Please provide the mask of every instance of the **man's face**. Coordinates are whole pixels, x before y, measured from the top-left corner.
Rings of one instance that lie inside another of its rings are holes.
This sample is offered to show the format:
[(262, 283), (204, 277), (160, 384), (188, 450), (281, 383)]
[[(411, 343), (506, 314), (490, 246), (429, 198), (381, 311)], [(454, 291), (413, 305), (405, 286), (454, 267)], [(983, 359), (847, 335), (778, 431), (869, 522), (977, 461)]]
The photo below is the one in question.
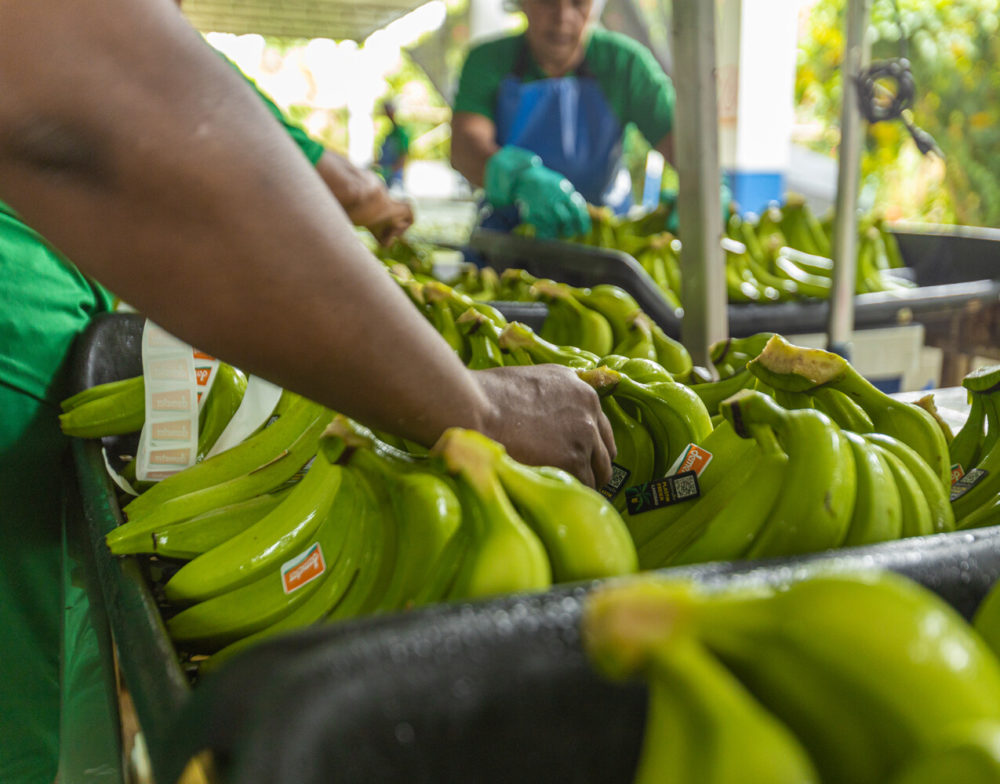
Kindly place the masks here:
[(528, 19), (527, 40), (535, 59), (545, 68), (547, 64), (564, 65), (575, 65), (574, 61), (581, 53), (586, 25), (592, 10), (593, 0), (522, 0), (521, 8)]

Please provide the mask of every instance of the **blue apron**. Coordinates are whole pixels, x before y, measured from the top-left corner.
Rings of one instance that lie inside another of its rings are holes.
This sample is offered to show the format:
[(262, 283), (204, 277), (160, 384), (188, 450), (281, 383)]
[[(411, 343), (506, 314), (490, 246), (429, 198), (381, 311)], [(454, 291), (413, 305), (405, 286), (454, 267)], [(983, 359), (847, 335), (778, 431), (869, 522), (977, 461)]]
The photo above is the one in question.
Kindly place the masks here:
[[(590, 73), (584, 61), (572, 76), (523, 82), (528, 63), (528, 46), (523, 45), (512, 73), (504, 78), (499, 87), (495, 120), (498, 145), (513, 145), (533, 151), (540, 156), (545, 166), (564, 175), (590, 204), (611, 206), (618, 214), (626, 212), (631, 205), (631, 188), (621, 162), (623, 127), (604, 96), (598, 82)], [(496, 209), (487, 207), (487, 216), (480, 222), (483, 228), (508, 231), (519, 223), (516, 207)]]

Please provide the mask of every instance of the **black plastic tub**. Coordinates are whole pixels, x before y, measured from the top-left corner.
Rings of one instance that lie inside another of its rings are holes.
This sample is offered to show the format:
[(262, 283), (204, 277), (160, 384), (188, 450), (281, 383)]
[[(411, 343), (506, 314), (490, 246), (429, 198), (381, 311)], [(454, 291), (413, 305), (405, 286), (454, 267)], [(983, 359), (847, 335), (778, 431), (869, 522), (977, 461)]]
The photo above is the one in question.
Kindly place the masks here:
[[(957, 311), (1000, 300), (1000, 230), (957, 227), (909, 226), (895, 230), (905, 262), (917, 287), (908, 290), (857, 295), (854, 299), (854, 322), (857, 329), (883, 327)], [(671, 337), (680, 338), (682, 317), (667, 304), (653, 280), (633, 257), (621, 251), (603, 249), (554, 240), (543, 240), (479, 229), (470, 236), (469, 246), (497, 269), (522, 268), (535, 276), (555, 279), (578, 287), (605, 283), (616, 284), (630, 293), (640, 305)], [(729, 334), (736, 337), (766, 331), (790, 334), (826, 331), (830, 303), (818, 300), (764, 305), (744, 304), (728, 306)]]
[[(591, 671), (581, 649), (578, 626), (583, 599), (598, 583), (560, 586), (541, 594), (427, 608), (409, 613), (312, 628), (265, 644), (238, 657), (193, 687), (166, 632), (141, 560), (110, 556), (103, 535), (122, 521), (116, 488), (107, 476), (99, 440), (76, 441), (73, 448), (83, 505), (83, 526), (105, 601), (123, 678), (132, 695), (158, 782), (175, 781), (189, 754), (210, 746), (233, 782), (407, 782), (624, 782), (631, 779), (646, 713), (644, 687), (608, 683)], [(888, 569), (910, 576), (939, 594), (968, 619), (1000, 573), (1000, 526), (770, 561), (716, 563), (662, 571), (706, 583), (746, 580), (772, 582), (804, 577), (817, 568)], [(113, 314), (97, 319), (77, 343), (74, 361), (75, 386), (80, 388), (136, 374), (142, 322), (139, 316)], [(110, 438), (105, 445), (113, 452), (124, 447)]]

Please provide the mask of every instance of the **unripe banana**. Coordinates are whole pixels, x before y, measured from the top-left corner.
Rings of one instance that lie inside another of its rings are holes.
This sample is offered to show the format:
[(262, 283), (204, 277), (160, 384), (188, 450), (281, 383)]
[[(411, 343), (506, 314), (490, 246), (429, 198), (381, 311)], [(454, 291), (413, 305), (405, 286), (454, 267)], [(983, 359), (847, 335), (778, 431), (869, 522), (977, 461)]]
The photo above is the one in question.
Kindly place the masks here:
[(200, 410), (197, 455), (198, 462), (203, 460), (221, 435), (240, 406), (246, 390), (248, 380), (243, 372), (227, 363), (220, 362), (216, 369), (216, 377)]
[(145, 420), (145, 390), (143, 376), (133, 378), (92, 387), (64, 401), (62, 405), (64, 412), (59, 417), (60, 427), (65, 435), (82, 438), (94, 438), (131, 433), (141, 430)]
[(631, 318), (629, 322), (629, 329), (624, 338), (614, 346), (610, 353), (628, 357), (645, 359), (658, 362), (656, 347), (653, 342), (651, 322), (641, 311), (637, 311)]
[(315, 459), (303, 478), (277, 507), (248, 529), (183, 566), (165, 585), (164, 594), (169, 601), (184, 604), (200, 601), (247, 584), (305, 549), (334, 504), (342, 480), (343, 468), (329, 462), (321, 453)]
[[(620, 621), (605, 619), (595, 624), (588, 615), (584, 620), (587, 648), (599, 649), (604, 663), (619, 650), (627, 651), (627, 662), (615, 662), (611, 676), (617, 679), (636, 666), (649, 687), (649, 700), (643, 741), (635, 778), (636, 784), (730, 784), (737, 781), (748, 784), (818, 784), (819, 779), (806, 752), (790, 728), (773, 716), (696, 638), (682, 634), (656, 639), (643, 627), (643, 618), (633, 615), (629, 597), (623, 599), (618, 613)], [(602, 592), (591, 597), (591, 601), (602, 605), (598, 612), (605, 615), (616, 613), (614, 592)]]
[[(525, 325), (518, 322), (510, 322), (500, 333), (499, 346), (514, 357), (517, 364), (531, 364), (554, 363), (576, 368), (593, 368), (599, 363), (599, 357), (570, 345), (557, 345), (542, 338)], [(519, 350), (531, 359), (527, 362), (517, 361)]]
[(882, 433), (867, 433), (863, 437), (871, 443), (877, 444), (898, 457), (915, 479), (927, 501), (931, 516), (931, 524), (932, 532), (939, 533), (955, 530), (955, 520), (948, 494), (936, 479), (936, 475), (915, 451), (899, 440)]
[(571, 293), (578, 300), (587, 307), (603, 315), (612, 327), (613, 344), (618, 344), (625, 336), (629, 329), (629, 318), (641, 309), (637, 301), (623, 289), (611, 284), (600, 284), (587, 288), (573, 288)]
[(839, 546), (846, 535), (856, 495), (856, 473), (850, 445), (840, 429), (825, 415), (814, 409), (784, 410), (764, 394), (747, 389), (722, 404), (722, 414), (741, 435), (752, 436), (747, 429), (752, 423), (771, 425), (789, 460), (789, 466), (779, 499), (747, 553), (748, 558), (789, 555), (816, 551)]
[(956, 434), (949, 447), (949, 454), (952, 467), (960, 469), (959, 473), (963, 474), (976, 464), (980, 455), (985, 430), (986, 418), (986, 410), (983, 394), (969, 392), (970, 408), (968, 417)]
[(542, 543), (516, 512), (492, 467), (483, 460), (476, 444), (478, 433), (452, 427), (444, 433), (431, 451), (457, 479), (457, 487), (463, 514), (463, 528), (467, 528), (471, 537), (471, 545), (463, 560), (449, 594), (451, 599), (469, 599), (511, 592), (541, 590), (551, 585), (552, 574), (548, 557)]
[(647, 430), (636, 420), (627, 413), (622, 408), (611, 395), (601, 398), (601, 406), (611, 425), (616, 448), (616, 455), (613, 461), (614, 475), (608, 487), (601, 488), (601, 493), (610, 498), (616, 510), (623, 512), (626, 506), (626, 488), (650, 481), (653, 477), (655, 451), (652, 439)]
[(778, 335), (770, 340), (762, 353), (749, 364), (750, 369), (770, 386), (791, 391), (811, 391), (816, 387), (829, 386), (846, 394), (865, 410), (872, 422), (873, 430), (899, 439), (915, 450), (931, 466), (945, 490), (951, 487), (951, 474), (947, 443), (941, 429), (927, 411), (914, 404), (896, 400), (880, 391), (864, 378), (843, 358), (831, 352), (794, 346)]
[(892, 468), (886, 458), (866, 439), (852, 431), (844, 431), (854, 455), (857, 474), (857, 492), (851, 519), (844, 542), (844, 546), (859, 546), (897, 539), (902, 535), (903, 505)]

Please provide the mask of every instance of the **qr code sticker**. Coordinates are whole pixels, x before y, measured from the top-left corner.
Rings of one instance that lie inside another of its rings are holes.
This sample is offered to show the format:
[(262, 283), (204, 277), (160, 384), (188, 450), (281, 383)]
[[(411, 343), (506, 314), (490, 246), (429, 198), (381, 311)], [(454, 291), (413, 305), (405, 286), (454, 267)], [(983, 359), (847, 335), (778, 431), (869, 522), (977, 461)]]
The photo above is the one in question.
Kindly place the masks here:
[(689, 475), (677, 477), (674, 481), (674, 495), (677, 500), (681, 500), (698, 496), (699, 490), (697, 481), (693, 472)]

